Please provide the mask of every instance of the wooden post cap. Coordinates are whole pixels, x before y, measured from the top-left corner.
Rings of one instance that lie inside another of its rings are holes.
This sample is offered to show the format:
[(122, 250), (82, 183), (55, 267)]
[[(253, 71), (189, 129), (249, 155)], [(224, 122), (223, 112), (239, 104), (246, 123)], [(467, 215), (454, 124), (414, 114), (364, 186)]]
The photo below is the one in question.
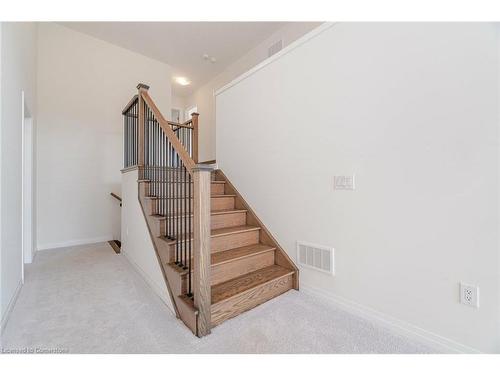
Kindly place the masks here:
[(199, 113), (193, 112), (191, 115), (192, 117), (197, 116), (199, 116)]
[(150, 86), (147, 85), (143, 83), (139, 83), (137, 86), (137, 88), (138, 90), (143, 89), (147, 91), (148, 89), (149, 91)]
[(214, 166), (207, 164), (195, 164), (195, 166), (190, 170), (193, 172), (210, 172), (214, 170), (215, 170)]

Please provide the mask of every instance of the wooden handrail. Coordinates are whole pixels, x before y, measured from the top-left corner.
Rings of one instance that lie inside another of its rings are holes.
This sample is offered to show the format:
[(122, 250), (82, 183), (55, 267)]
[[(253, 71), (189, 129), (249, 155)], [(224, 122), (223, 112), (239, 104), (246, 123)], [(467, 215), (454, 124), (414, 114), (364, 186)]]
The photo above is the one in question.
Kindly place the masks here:
[[(155, 214), (165, 217), (167, 221), (175, 225), (165, 227), (169, 238), (179, 242), (175, 254), (176, 264), (187, 272), (187, 287), (183, 297), (192, 298), (196, 315), (195, 332), (199, 337), (210, 333), (211, 325), (211, 264), (210, 242), (211, 238), (211, 172), (213, 168), (208, 165), (198, 165), (198, 113), (193, 113), (191, 119), (181, 124), (166, 120), (148, 93), (149, 86), (140, 83), (137, 87), (138, 95), (129, 104), (125, 116), (129, 115), (130, 108), (134, 109), (132, 122), (134, 127), (138, 129), (135, 137), (131, 141), (137, 143), (139, 172), (140, 179), (149, 181), (149, 195), (162, 197), (161, 188), (167, 188), (166, 197), (171, 196), (168, 190), (175, 187), (177, 207), (173, 208), (171, 199), (159, 199), (154, 208)], [(193, 220), (181, 220), (171, 216), (180, 207), (192, 213)], [(164, 267), (156, 244), (155, 248), (166, 282), (169, 289), (168, 273)], [(181, 296), (172, 296), (177, 314), (181, 311), (175, 302)], [(193, 233), (192, 237), (184, 238), (186, 233)], [(130, 105), (137, 104), (137, 110)]]
[(122, 202), (122, 198), (116, 194), (112, 192), (109, 194), (120, 202)]
[(137, 94), (132, 97), (132, 98), (127, 104), (122, 111), (122, 115), (126, 113), (130, 107), (134, 104), (138, 97), (138, 95)]
[(147, 91), (148, 90), (141, 90), (140, 93), (142, 99), (153, 113), (156, 119), (175, 150), (178, 154), (187, 170), (191, 173), (196, 164), (173, 131), (170, 126), (169, 121), (166, 120), (159, 110)]
[[(178, 123), (170, 121), (167, 121), (167, 122), (171, 127), (182, 128), (193, 129), (193, 126), (188, 124), (192, 124), (192, 119), (189, 120), (183, 123)], [(132, 118), (138, 118), (139, 116), (135, 114), (126, 114), (127, 117)], [(126, 115), (124, 114), (133, 103), (132, 101), (132, 104), (128, 105), (122, 114)], [(154, 120), (151, 118), (147, 118), (147, 120)], [(173, 129), (176, 130), (178, 129)]]
[(192, 123), (192, 119), (190, 119), (182, 123), (177, 123), (172, 121), (168, 121), (168, 123), (171, 127), (172, 126), (180, 128), (186, 128), (193, 129)]

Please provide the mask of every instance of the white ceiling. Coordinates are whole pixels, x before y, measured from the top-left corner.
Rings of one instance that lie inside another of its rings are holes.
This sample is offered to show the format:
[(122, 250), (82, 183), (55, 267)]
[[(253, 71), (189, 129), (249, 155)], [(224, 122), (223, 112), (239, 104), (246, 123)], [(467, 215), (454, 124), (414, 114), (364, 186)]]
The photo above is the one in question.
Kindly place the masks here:
[[(263, 41), (273, 33), (285, 25), (285, 22), (62, 22), (62, 25), (166, 63), (173, 67), (173, 76), (186, 76), (192, 83), (188, 86), (181, 86), (173, 82), (173, 94), (181, 96), (188, 95), (221, 72), (230, 64)], [(216, 58), (217, 62), (211, 63), (202, 58), (205, 53)]]

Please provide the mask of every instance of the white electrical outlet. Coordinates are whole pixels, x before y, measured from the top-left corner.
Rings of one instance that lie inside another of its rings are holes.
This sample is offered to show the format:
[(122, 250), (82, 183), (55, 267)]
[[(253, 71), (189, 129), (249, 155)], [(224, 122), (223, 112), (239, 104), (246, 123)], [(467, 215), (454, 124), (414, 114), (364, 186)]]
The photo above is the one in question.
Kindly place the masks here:
[(478, 308), (479, 306), (479, 288), (476, 286), (460, 283), (460, 301), (462, 304)]

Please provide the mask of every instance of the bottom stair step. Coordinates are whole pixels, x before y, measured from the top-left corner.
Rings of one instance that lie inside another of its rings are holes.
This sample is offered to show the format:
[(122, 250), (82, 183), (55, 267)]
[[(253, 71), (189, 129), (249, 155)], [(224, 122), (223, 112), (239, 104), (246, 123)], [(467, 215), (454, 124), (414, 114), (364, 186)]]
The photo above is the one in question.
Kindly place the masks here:
[(228, 319), (232, 318), (265, 302), (293, 288), (293, 275), (294, 271), (277, 265), (272, 265), (213, 286), (212, 289), (212, 305), (211, 309), (212, 317), (212, 326), (217, 325)]
[[(295, 271), (276, 265), (272, 265), (219, 284), (212, 286), (211, 293), (212, 302), (211, 309), (211, 319), (212, 327), (220, 324), (226, 320), (232, 318), (290, 290), (293, 289), (293, 279)], [(183, 299), (193, 307), (194, 307), (193, 299), (185, 298)]]

